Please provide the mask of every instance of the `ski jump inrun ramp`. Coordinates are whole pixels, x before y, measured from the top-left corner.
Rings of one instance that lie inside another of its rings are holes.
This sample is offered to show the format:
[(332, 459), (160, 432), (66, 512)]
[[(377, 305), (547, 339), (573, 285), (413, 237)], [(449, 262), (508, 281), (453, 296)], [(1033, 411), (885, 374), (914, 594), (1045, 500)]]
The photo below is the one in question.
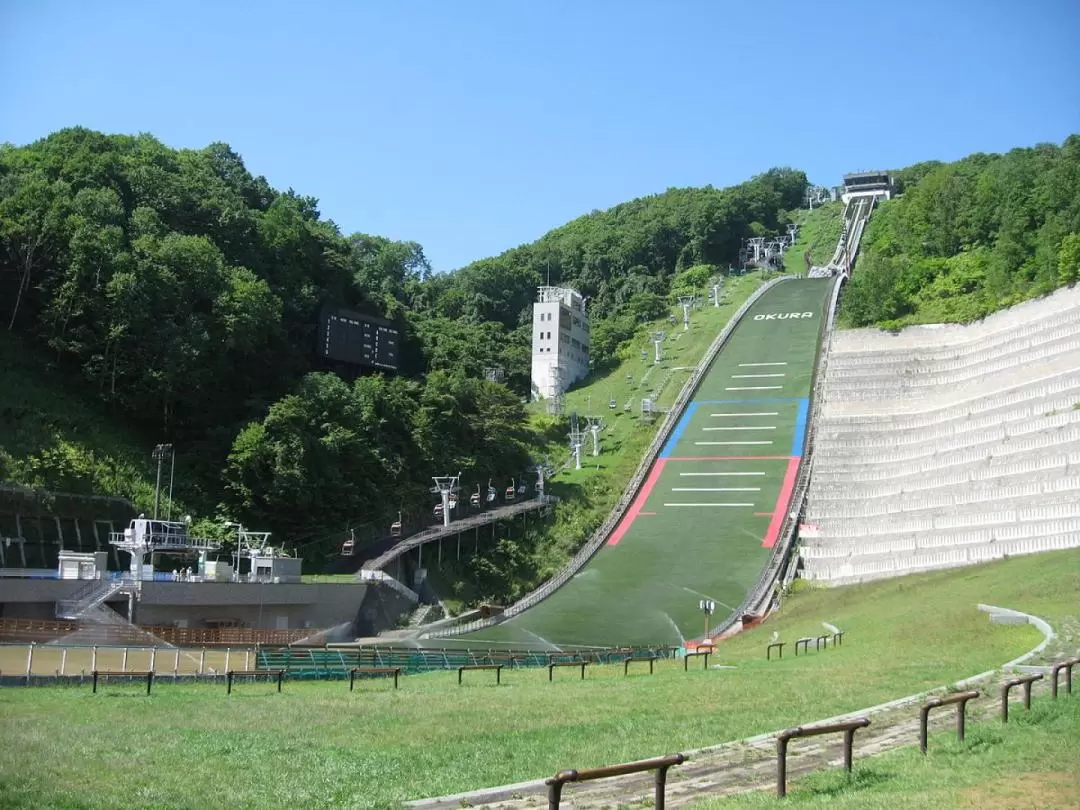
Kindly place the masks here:
[(780, 283), (765, 292), (744, 315), (705, 374), (627, 512), (603, 546), (579, 573), (541, 602), (506, 621), (455, 638), (471, 645), (512, 645), (517, 648), (677, 643), (703, 634), (706, 620), (698, 605), (703, 597), (717, 602), (711, 625), (736, 610), (756, 584), (769, 560), (791, 498), (804, 443), (817, 352), (834, 279), (798, 279)]

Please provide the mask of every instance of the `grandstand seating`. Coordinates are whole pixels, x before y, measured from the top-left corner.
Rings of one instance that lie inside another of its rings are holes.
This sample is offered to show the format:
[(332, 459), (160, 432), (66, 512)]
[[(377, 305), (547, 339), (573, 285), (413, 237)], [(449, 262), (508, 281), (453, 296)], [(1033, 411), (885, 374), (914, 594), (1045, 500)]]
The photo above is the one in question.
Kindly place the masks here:
[(547, 666), (551, 660), (586, 661), (599, 664), (621, 663), (627, 658), (674, 658), (677, 648), (664, 646), (613, 648), (598, 650), (567, 650), (554, 654), (544, 651), (510, 650), (399, 648), (388, 647), (265, 647), (258, 650), (258, 669), (285, 670), (290, 678), (317, 679), (348, 678), (351, 668), (399, 667), (407, 674), (452, 669), (461, 666), (492, 665), (500, 664), (509, 668)]
[(1013, 555), (1080, 545), (1080, 289), (1071, 289), (995, 314), (975, 326), (915, 327), (894, 335), (867, 329), (838, 332), (833, 338), (813, 451), (814, 462), (800, 543), (804, 577), (840, 583), (967, 564)]

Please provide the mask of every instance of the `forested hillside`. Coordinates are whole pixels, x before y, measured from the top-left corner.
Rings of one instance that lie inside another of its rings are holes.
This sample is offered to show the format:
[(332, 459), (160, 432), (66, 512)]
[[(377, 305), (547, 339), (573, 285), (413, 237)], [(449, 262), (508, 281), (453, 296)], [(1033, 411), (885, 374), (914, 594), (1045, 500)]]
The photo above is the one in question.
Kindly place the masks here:
[[(0, 315), (7, 334), (4, 351), (20, 355), (25, 394), (4, 400), (0, 392), (0, 479), (38, 487), (133, 497), (142, 509), (148, 507), (145, 483), (130, 473), (140, 463), (148, 476), (149, 450), (158, 440), (178, 448), (178, 507), (204, 517), (240, 519), (296, 544), (360, 523), (384, 524), (399, 510), (428, 513), (431, 474), (462, 470), (465, 479), (507, 479), (521, 473), (535, 447), (543, 443), (528, 421), (522, 399), (529, 393), (530, 308), (539, 283), (571, 283), (591, 300), (594, 362), (602, 366), (645, 320), (664, 310), (674, 288), (735, 261), (742, 238), (781, 231), (804, 192), (804, 173), (781, 168), (729, 189), (679, 189), (588, 214), (536, 241), (450, 273), (432, 275), (421, 245), (347, 233), (321, 215), (315, 198), (272, 188), (223, 143), (198, 150), (173, 150), (149, 135), (110, 135), (70, 128), (26, 146), (0, 146)], [(319, 366), (314, 350), (318, 309), (325, 303), (389, 317), (403, 331), (400, 375), (375, 374), (347, 382)], [(99, 439), (109, 433), (78, 422), (98, 415), (147, 443), (145, 461), (117, 457)], [(88, 403), (53, 419), (41, 379), (62, 382), (63, 399)], [(504, 385), (482, 380), (483, 367), (502, 365), (508, 376)]]
[(1072, 135), (1060, 147), (1049, 143), (1002, 154), (975, 154), (954, 163), (921, 163), (897, 173), (903, 197), (884, 203), (871, 219), (863, 240), (858, 267), (845, 293), (841, 313), (844, 326), (880, 325), (889, 329), (913, 323), (966, 322), (1080, 279), (1080, 135)]

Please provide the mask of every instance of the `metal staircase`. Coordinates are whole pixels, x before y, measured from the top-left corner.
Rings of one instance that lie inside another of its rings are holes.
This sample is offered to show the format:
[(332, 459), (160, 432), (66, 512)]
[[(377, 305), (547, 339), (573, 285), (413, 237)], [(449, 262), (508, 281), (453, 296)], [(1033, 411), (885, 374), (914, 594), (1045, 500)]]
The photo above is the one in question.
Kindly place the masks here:
[(69, 599), (61, 600), (56, 603), (56, 615), (57, 619), (76, 620), (86, 617), (89, 612), (102, 605), (107, 600), (116, 594), (133, 592), (137, 585), (136, 581), (129, 577), (122, 577), (114, 579), (96, 580), (90, 581)]

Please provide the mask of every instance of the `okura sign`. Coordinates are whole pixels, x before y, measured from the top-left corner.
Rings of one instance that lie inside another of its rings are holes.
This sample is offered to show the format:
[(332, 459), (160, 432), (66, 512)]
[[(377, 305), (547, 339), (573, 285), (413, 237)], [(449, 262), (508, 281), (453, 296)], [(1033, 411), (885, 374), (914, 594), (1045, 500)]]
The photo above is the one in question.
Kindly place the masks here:
[(811, 312), (790, 312), (788, 313), (777, 313), (759, 314), (755, 315), (753, 320), (758, 321), (797, 319), (813, 318), (815, 313)]

